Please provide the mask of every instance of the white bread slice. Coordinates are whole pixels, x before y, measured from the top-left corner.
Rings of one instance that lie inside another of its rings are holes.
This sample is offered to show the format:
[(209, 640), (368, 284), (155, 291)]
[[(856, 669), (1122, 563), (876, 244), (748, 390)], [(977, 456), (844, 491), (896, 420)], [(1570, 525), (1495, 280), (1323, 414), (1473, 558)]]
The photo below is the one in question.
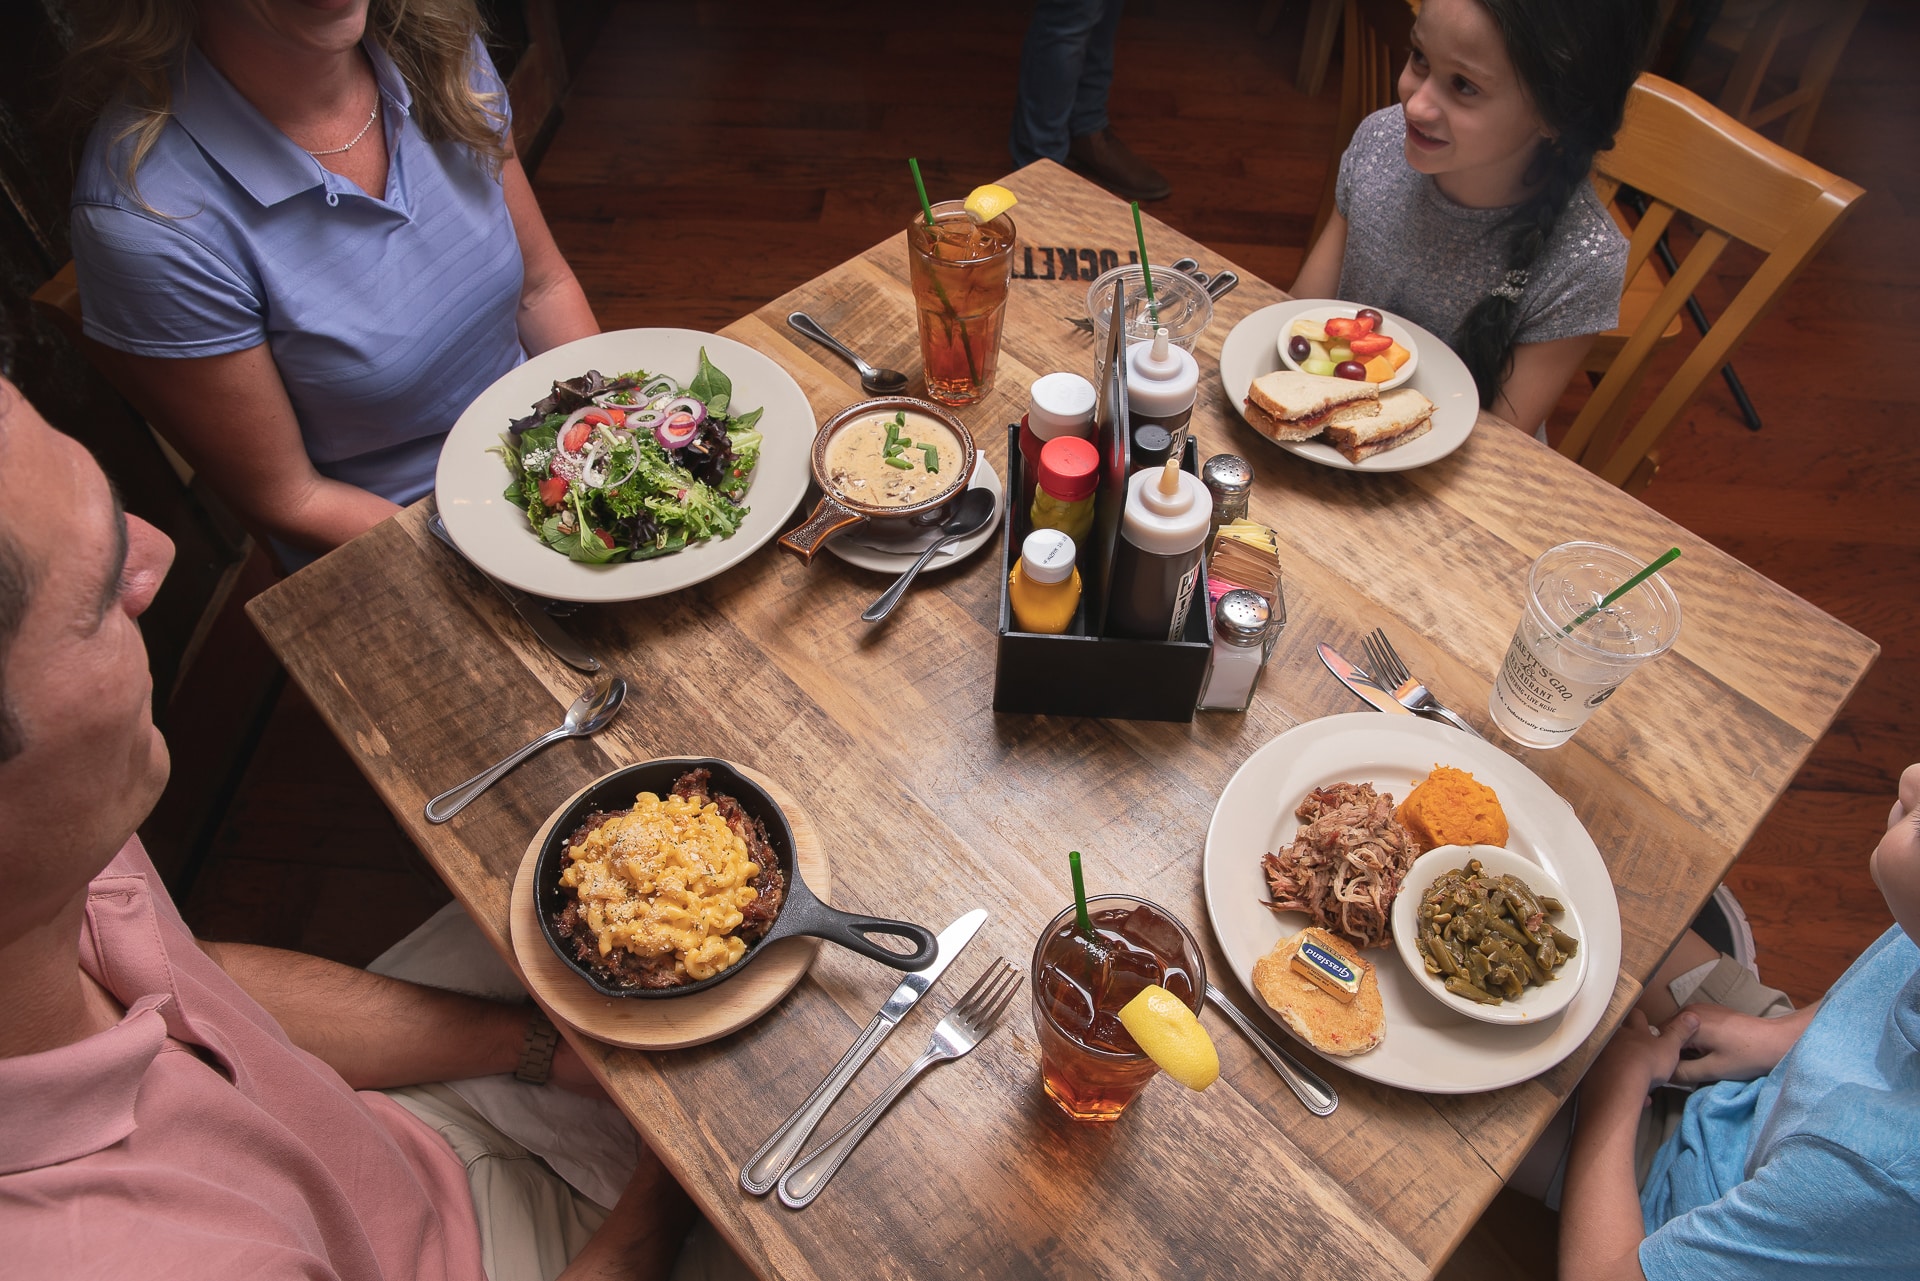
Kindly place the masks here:
[(1247, 400), (1275, 419), (1285, 421), (1308, 418), (1344, 407), (1349, 413), (1367, 415), (1377, 412), (1377, 389), (1373, 384), (1347, 379), (1313, 375), (1282, 369), (1264, 374), (1254, 380), (1248, 391)]
[(1380, 394), (1378, 415), (1363, 419), (1351, 419), (1328, 424), (1325, 440), (1350, 461), (1356, 463), (1385, 451), (1399, 447), (1427, 433), (1430, 429), (1434, 406), (1428, 398), (1412, 388), (1403, 387)]

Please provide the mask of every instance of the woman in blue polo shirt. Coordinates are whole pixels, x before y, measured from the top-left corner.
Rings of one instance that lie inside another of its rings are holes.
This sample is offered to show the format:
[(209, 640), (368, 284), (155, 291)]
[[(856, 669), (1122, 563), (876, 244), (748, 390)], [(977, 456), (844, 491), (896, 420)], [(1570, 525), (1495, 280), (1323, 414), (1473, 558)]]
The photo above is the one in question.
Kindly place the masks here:
[(511, 147), (507, 98), (484, 49), (472, 0), (349, 0), (333, 10), (291, 0), (109, 0), (99, 27), (76, 44), (73, 83), (129, 86), (104, 107), (87, 142), (73, 196), (71, 229), (86, 334), (114, 351), (122, 383), (156, 426), (252, 526), (267, 533), (290, 564), (340, 545), (431, 489), (441, 440), (470, 399), (527, 355), (598, 331), (582, 290), (556, 247)]

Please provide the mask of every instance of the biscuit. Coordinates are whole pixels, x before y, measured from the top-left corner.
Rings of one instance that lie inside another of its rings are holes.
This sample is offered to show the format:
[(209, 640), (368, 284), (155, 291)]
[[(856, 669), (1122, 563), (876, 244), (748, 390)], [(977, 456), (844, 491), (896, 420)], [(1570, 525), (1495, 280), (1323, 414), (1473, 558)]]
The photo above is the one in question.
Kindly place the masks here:
[(1384, 1012), (1375, 967), (1340, 937), (1322, 935), (1313, 940), (1338, 952), (1342, 960), (1360, 973), (1359, 991), (1351, 1003), (1343, 1003), (1292, 969), (1291, 961), (1307, 931), (1283, 939), (1254, 965), (1253, 986), (1262, 999), (1295, 1034), (1321, 1052), (1342, 1057), (1366, 1053), (1380, 1044), (1384, 1036)]

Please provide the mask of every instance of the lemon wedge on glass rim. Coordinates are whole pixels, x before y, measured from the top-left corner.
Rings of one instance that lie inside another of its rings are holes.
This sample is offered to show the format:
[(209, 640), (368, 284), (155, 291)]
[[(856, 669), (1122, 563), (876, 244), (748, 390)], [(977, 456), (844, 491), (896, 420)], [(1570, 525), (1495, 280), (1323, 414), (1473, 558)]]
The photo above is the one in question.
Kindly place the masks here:
[(977, 187), (968, 195), (964, 203), (965, 210), (976, 223), (986, 223), (1006, 212), (1017, 204), (1018, 198), (1012, 191), (998, 184), (988, 183)]
[(1218, 1055), (1211, 1039), (1192, 1010), (1164, 987), (1156, 984), (1145, 987), (1120, 1010), (1117, 1017), (1145, 1054), (1170, 1076), (1192, 1090), (1204, 1090), (1220, 1076)]

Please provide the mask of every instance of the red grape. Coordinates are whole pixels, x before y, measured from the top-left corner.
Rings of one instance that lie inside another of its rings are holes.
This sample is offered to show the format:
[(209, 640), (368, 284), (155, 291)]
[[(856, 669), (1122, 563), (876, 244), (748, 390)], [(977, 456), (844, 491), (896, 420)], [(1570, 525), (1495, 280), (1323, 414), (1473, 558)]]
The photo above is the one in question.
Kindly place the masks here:
[(1384, 321), (1382, 313), (1375, 309), (1365, 308), (1356, 312), (1355, 319), (1360, 320), (1371, 320), (1375, 332), (1378, 332)]
[(1366, 381), (1366, 371), (1364, 365), (1356, 361), (1349, 360), (1341, 362), (1335, 367), (1334, 374), (1338, 377), (1356, 381)]
[(1303, 362), (1309, 358), (1311, 351), (1309, 340), (1303, 336), (1297, 334), (1291, 337), (1288, 346), (1288, 355), (1294, 362)]

